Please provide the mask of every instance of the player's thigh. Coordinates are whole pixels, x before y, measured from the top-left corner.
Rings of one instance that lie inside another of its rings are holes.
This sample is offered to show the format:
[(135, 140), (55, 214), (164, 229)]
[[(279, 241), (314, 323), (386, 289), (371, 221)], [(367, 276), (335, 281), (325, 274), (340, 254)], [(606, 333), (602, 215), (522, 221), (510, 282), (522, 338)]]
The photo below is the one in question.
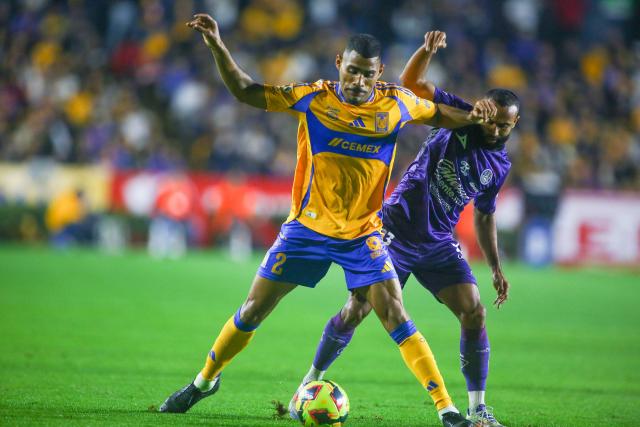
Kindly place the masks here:
[(410, 319), (403, 306), (402, 291), (400, 284), (397, 278), (391, 278), (368, 286), (357, 288), (355, 292), (365, 297), (370, 304), (383, 325), (388, 332), (391, 332), (403, 323)]
[(478, 310), (481, 305), (480, 295), (476, 283), (458, 283), (444, 288), (438, 292), (437, 297), (457, 316), (467, 313), (470, 314)]
[(296, 288), (296, 285), (291, 283), (269, 280), (256, 274), (248, 295), (240, 311), (240, 317), (243, 322), (254, 325), (261, 323), (272, 311), (283, 297)]
[(401, 246), (397, 240), (392, 240), (387, 246), (387, 250), (389, 257), (390, 257), (396, 272), (402, 289), (404, 288), (411, 274), (411, 271), (415, 263), (415, 253), (408, 251)]
[[(349, 324), (357, 325), (371, 312), (373, 308), (366, 298), (366, 292), (358, 292), (358, 288), (353, 290), (350, 297), (342, 310), (342, 319)], [(394, 250), (393, 246), (389, 245), (387, 251), (396, 272), (401, 289), (403, 289), (411, 273), (410, 271), (405, 268), (404, 261)], [(394, 300), (396, 293), (394, 288), (386, 295), (390, 300)], [(365, 290), (368, 288), (360, 288)], [(387, 303), (388, 306), (392, 304)]]

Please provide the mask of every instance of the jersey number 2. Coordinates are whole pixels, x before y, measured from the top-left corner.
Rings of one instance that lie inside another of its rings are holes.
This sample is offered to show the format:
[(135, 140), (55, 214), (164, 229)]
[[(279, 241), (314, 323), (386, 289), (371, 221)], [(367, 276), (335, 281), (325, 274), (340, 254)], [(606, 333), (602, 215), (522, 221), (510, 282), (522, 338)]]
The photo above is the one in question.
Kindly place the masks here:
[(277, 261), (272, 267), (271, 272), (278, 275), (282, 274), (283, 269), (282, 266), (286, 261), (286, 255), (283, 253), (279, 253), (275, 256)]

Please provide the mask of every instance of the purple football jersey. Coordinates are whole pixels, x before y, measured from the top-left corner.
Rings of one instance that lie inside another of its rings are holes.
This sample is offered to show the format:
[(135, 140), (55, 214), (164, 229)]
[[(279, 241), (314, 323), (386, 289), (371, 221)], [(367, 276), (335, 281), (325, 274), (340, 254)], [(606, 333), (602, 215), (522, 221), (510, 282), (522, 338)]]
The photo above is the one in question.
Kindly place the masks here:
[[(496, 205), (496, 197), (508, 174), (511, 164), (506, 153), (505, 144), (489, 145), (485, 143), (481, 129), (477, 124), (453, 130), (443, 129), (433, 129), (416, 158), (408, 168), (395, 190), (383, 205), (382, 216), (385, 229), (393, 235), (394, 242), (411, 251), (417, 251), (416, 256), (427, 255), (426, 251), (453, 240), (453, 231), (465, 206), (473, 199), (476, 209), (486, 213), (494, 213)], [(463, 99), (436, 88), (434, 101), (470, 111), (473, 107)]]

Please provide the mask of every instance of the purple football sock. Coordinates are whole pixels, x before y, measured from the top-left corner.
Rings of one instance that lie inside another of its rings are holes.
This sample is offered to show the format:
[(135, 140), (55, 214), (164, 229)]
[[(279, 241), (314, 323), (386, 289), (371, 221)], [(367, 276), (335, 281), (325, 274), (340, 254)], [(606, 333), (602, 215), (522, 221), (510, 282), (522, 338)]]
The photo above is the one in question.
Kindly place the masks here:
[(484, 391), (486, 386), (486, 380), (488, 375), (490, 350), (489, 342), (485, 327), (481, 329), (466, 329), (462, 328), (461, 332), (460, 349), (461, 370), (466, 380), (468, 391)]
[(333, 362), (348, 344), (352, 338), (355, 328), (344, 323), (339, 313), (330, 319), (325, 326), (314, 360), (313, 365), (317, 370), (326, 371)]

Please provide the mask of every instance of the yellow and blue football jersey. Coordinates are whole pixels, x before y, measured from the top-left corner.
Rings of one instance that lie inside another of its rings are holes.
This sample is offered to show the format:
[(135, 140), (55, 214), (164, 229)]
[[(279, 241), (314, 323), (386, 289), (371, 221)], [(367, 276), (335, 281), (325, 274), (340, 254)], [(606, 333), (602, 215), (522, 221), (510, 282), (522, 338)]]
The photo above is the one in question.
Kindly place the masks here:
[(268, 111), (289, 111), (299, 119), (297, 161), (292, 191), (292, 206), (287, 222), (296, 219), (305, 226), (323, 235), (341, 239), (354, 239), (368, 234), (381, 228), (381, 221), (377, 214), (381, 207), (393, 164), (398, 132), (408, 122), (422, 123), (434, 116), (437, 110), (433, 103), (415, 96), (410, 90), (397, 85), (378, 81), (367, 101), (359, 105), (353, 105), (346, 102), (337, 82), (319, 80), (314, 83), (279, 86), (264, 85)]

